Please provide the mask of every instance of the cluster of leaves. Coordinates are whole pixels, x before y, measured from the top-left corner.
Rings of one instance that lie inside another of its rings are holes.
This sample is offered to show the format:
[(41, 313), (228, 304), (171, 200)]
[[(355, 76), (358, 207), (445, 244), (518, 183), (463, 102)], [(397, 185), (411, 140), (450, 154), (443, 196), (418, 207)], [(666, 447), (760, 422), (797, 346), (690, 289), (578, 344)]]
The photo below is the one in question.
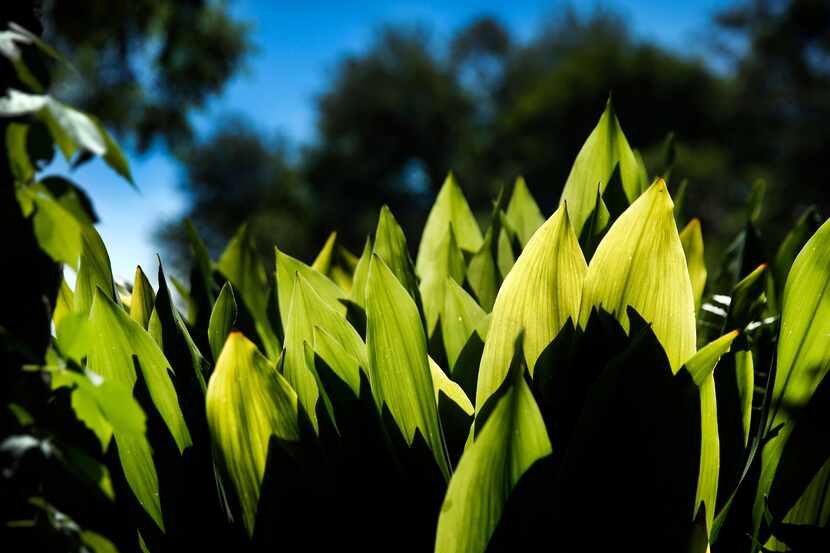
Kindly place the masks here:
[[(273, 271), (262, 263), (247, 226), (241, 227), (216, 261), (193, 230), (190, 234), (193, 262), (188, 284), (167, 277), (160, 267), (155, 288), (139, 266), (130, 286), (115, 282), (90, 202), (77, 186), (38, 175), (45, 152), (59, 148), (67, 157), (99, 155), (127, 178), (130, 173), (114, 142), (93, 118), (30, 90), (7, 89), (0, 106), (7, 149), (2, 177), (3, 234), (13, 236), (11, 268), (3, 276), (10, 301), (0, 311), (3, 396), (2, 476), (4, 539), (29, 538), (43, 550), (148, 551), (201, 547), (464, 551), (535, 550), (609, 550), (629, 541), (639, 550), (680, 551), (827, 550), (830, 476), (828, 372), (830, 365), (830, 224), (809, 210), (775, 250), (761, 238), (756, 222), (764, 197), (760, 187), (752, 197), (746, 224), (714, 278), (708, 279), (699, 220), (685, 221), (685, 192), (681, 186), (671, 199), (664, 177), (650, 178), (638, 153), (631, 148), (609, 103), (574, 162), (558, 207), (547, 220), (521, 178), (495, 201), (489, 226), (482, 232), (452, 174), (447, 177), (429, 214), (413, 263), (404, 232), (389, 209), (384, 208), (359, 257), (347, 251), (333, 234), (310, 265), (277, 249)], [(17, 46), (45, 47), (23, 30), (14, 27), (0, 37), (0, 45), (26, 84), (26, 66)]]

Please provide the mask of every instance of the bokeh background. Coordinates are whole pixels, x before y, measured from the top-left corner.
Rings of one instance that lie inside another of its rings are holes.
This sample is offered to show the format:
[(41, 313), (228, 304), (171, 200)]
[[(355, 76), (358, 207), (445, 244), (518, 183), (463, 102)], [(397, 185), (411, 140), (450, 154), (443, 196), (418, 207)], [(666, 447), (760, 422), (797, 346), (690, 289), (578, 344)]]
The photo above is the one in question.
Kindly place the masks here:
[(701, 217), (710, 265), (746, 218), (741, 209), (757, 179), (766, 181), (768, 200), (759, 224), (776, 239), (810, 203), (829, 213), (830, 146), (830, 3), (826, 0), (647, 0), (592, 2), (532, 1), (288, 1), (130, 0), (13, 2), (0, 10), (5, 19), (22, 22), (66, 54), (74, 65), (56, 78), (55, 94), (99, 116), (125, 145), (140, 192), (134, 192), (97, 160), (73, 169), (59, 160), (49, 169), (69, 175), (92, 195), (116, 274), (128, 278), (138, 263), (154, 275), (156, 251), (176, 271), (187, 264), (182, 220), (191, 219), (216, 256), (240, 223), (248, 219), (262, 253), (271, 263), (274, 246), (310, 260), (332, 229), (356, 253), (374, 226), (380, 206), (387, 203), (402, 223), (413, 248), (434, 196), (448, 171), (453, 170), (477, 215), (485, 220), (498, 189), (523, 174), (546, 215), (554, 210), (572, 162), (610, 96), (630, 143), (641, 150), (649, 167), (656, 170), (670, 139), (675, 151), (670, 190), (688, 180), (689, 214)]

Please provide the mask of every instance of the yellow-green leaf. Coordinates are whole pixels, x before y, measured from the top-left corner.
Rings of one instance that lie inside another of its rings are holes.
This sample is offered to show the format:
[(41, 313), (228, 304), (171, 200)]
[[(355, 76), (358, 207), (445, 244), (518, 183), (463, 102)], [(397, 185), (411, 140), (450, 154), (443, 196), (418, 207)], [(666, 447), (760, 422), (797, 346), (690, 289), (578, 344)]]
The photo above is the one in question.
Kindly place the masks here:
[(223, 285), (211, 312), (208, 328), (208, 338), (214, 361), (218, 358), (228, 336), (232, 330), (237, 318), (238, 313), (232, 285), (228, 282)]
[(586, 324), (592, 309), (601, 308), (615, 316), (627, 331), (629, 327), (627, 307), (632, 306), (652, 327), (667, 355), (672, 369), (675, 373), (696, 351), (696, 333), (694, 295), (683, 249), (674, 221), (673, 204), (663, 180), (659, 179), (632, 204), (613, 224), (595, 252), (587, 271), (579, 320), (582, 327)]
[(421, 274), (421, 281), (419, 289), (423, 300), (424, 312), (427, 323), (427, 334), (431, 337), (444, 304), (447, 287), (447, 280), (450, 279), (460, 283), (464, 281), (464, 276), (466, 267), (462, 252), (457, 246), (454, 233), (450, 226), (442, 236), (437, 248), (432, 252), (430, 262), (424, 264), (424, 268)]
[(497, 526), (510, 494), (526, 471), (537, 461), (551, 453), (551, 446), (540, 411), (523, 377), (519, 374), (498, 402), (471, 445), (464, 453), (450, 481), (439, 516), (435, 549), (436, 553), (484, 553)]
[(135, 358), (141, 371), (152, 401), (171, 433), (181, 453), (191, 442), (191, 437), (180, 408), (178, 398), (169, 374), (172, 370), (169, 363), (152, 337), (119, 306), (99, 289), (96, 293), (90, 313), (91, 336), (87, 352), (89, 369), (107, 380), (111, 380), (132, 390), (137, 380)]
[(510, 366), (514, 344), (520, 333), (524, 331), (524, 355), (527, 366), (532, 370), (539, 355), (554, 338), (568, 319), (576, 320), (579, 316), (583, 282), (587, 268), (568, 216), (567, 206), (563, 204), (532, 237), (503, 283), (496, 299), (479, 371), (475, 402), (477, 413), (504, 380)]
[(215, 267), (232, 283), (239, 298), (248, 310), (253, 318), (256, 329), (269, 358), (274, 359), (278, 356), (281, 346), (270, 321), (268, 311), (273, 308), (273, 300), (269, 290), (267, 276), (259, 255), (254, 247), (253, 240), (245, 223), (238, 230), (227, 246)]
[(472, 333), (478, 330), (483, 341), (486, 337), (488, 315), (464, 289), (452, 278), (447, 278), (443, 310), (441, 314), (441, 327), (443, 343), (449, 364), (449, 371), (452, 373), (459, 356)]
[(523, 248), (527, 244), (534, 232), (543, 224), (545, 220), (536, 202), (531, 194), (523, 177), (517, 177), (506, 212), (506, 217), (512, 227), (515, 231)]
[(440, 250), (446, 234), (451, 229), (455, 235), (459, 249), (474, 253), (481, 247), (482, 237), (480, 228), (451, 172), (444, 182), (431, 209), (424, 227), (418, 251), (416, 266), (417, 274), (423, 279), (426, 273), (430, 272), (429, 265), (433, 264), (435, 256)]
[(206, 400), (207, 417), (216, 461), (239, 510), (249, 536), (253, 534), (261, 486), (264, 475), (270, 441), (273, 436), (279, 443), (299, 441), (297, 394), (286, 381), (248, 339), (238, 332), (232, 332), (225, 343), (209, 382)]
[(695, 305), (695, 311), (699, 310), (702, 300), (703, 293), (705, 288), (707, 276), (707, 271), (704, 258), (704, 245), (701, 230), (700, 222), (697, 218), (693, 218), (679, 234), (683, 248), (692, 285)]
[[(305, 343), (313, 347), (315, 327), (323, 328), (334, 337), (344, 348), (349, 353), (363, 364), (368, 365), (363, 342), (356, 330), (349, 324), (343, 315), (334, 310), (322, 296), (318, 294), (304, 274), (297, 272), (295, 278), (286, 328), (283, 373), (289, 384), (296, 390), (299, 400), (309, 417), (316, 432), (320, 428), (317, 416), (317, 403), (321, 396), (321, 388), (318, 376), (306, 355)], [(323, 401), (327, 404), (329, 399), (322, 394)], [(331, 415), (328, 404), (327, 409)]]
[(630, 204), (648, 187), (635, 155), (630, 147), (617, 119), (609, 98), (602, 116), (577, 155), (561, 196), (560, 203), (567, 202), (574, 230), (577, 236), (581, 235), (582, 228), (595, 206), (597, 186), (600, 186), (600, 194), (604, 191), (615, 168), (618, 164), (624, 192)]
[(341, 315), (345, 315), (347, 308), (340, 300), (349, 298), (347, 294), (338, 286), (322, 273), (300, 261), (276, 249), (276, 265), (277, 293), (281, 322), (283, 326), (283, 331), (287, 334), (289, 325), (289, 310), (296, 280), (296, 275), (301, 274), (306, 281), (325, 302), (329, 307)]
[(155, 293), (146, 276), (140, 266), (137, 265), (133, 285), (133, 289), (130, 300), (130, 317), (137, 322), (146, 330), (152, 313), (155, 301)]
[(412, 445), (416, 431), (420, 432), (431, 451), (444, 477), (448, 479), (450, 472), (448, 459), (444, 447), (428, 357), (426, 339), (417, 306), (393, 272), (379, 256), (373, 255), (370, 265), (367, 287), (367, 344), (369, 367), (369, 380), (378, 410), (387, 407), (407, 444)]

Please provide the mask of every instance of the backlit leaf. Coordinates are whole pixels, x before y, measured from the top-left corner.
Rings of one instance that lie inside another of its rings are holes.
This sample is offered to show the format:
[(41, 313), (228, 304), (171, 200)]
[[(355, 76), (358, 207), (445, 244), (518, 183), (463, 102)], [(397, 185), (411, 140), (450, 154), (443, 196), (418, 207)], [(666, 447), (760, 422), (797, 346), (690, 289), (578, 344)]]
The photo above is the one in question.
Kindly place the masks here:
[(465, 451), (449, 484), (439, 517), (435, 553), (458, 552), (473, 553), (484, 552), (498, 524), (510, 494), (526, 471), (537, 461), (551, 453), (551, 446), (540, 411), (521, 373), (517, 370), (517, 375), (484, 423), (471, 446)]
[(225, 283), (220, 292), (212, 311), (209, 322), (208, 331), (208, 337), (211, 349), (213, 355), (213, 359), (218, 359), (220, 353), (228, 336), (233, 328), (237, 318), (237, 307), (233, 292), (233, 286), (229, 283)]
[(215, 458), (241, 516), (249, 535), (253, 535), (261, 487), (263, 480), (270, 441), (274, 436), (278, 446), (284, 442), (296, 442), (300, 438), (297, 397), (293, 389), (251, 342), (240, 333), (232, 332), (225, 343), (209, 382), (206, 400), (207, 416)]
[(513, 345), (520, 333), (524, 333), (524, 354), (527, 367), (533, 367), (540, 353), (551, 342), (568, 319), (578, 319), (586, 265), (568, 216), (567, 205), (562, 205), (534, 234), (505, 280), (496, 299), (479, 371), (475, 402), (477, 412), (504, 381), (511, 363)]
[(522, 247), (526, 245), (535, 231), (543, 224), (545, 220), (536, 202), (531, 194), (523, 177), (517, 177), (506, 212), (506, 217), (517, 235)]
[(577, 155), (561, 196), (560, 203), (567, 202), (575, 234), (579, 236), (585, 223), (595, 206), (597, 185), (604, 191), (616, 166), (618, 165), (624, 191), (629, 203), (633, 202), (647, 187), (635, 155), (630, 147), (617, 119), (609, 99), (602, 116)]
[(673, 205), (664, 181), (659, 179), (634, 202), (613, 224), (595, 252), (587, 271), (580, 315), (580, 325), (584, 327), (593, 308), (600, 307), (613, 314), (628, 331), (627, 307), (632, 306), (653, 328), (656, 336), (666, 351), (673, 371), (677, 371), (696, 351), (696, 334), (694, 296), (685, 257), (673, 217)]
[(416, 432), (420, 432), (430, 449), (444, 477), (449, 479), (449, 464), (443, 443), (431, 373), (428, 361), (426, 339), (417, 306), (395, 275), (380, 257), (373, 255), (370, 266), (367, 287), (367, 344), (370, 384), (378, 408), (387, 407), (408, 445), (412, 444)]
[(155, 301), (155, 293), (146, 276), (140, 266), (137, 265), (133, 285), (133, 290), (130, 302), (130, 317), (141, 325), (145, 329), (147, 329)]
[(418, 250), (416, 268), (418, 274), (423, 280), (427, 273), (431, 272), (429, 266), (433, 264), (436, 256), (442, 248), (442, 243), (446, 241), (446, 235), (451, 228), (455, 236), (459, 249), (469, 252), (476, 252), (481, 247), (482, 237), (478, 224), (469, 207), (465, 198), (452, 173), (450, 173), (445, 180), (431, 209), (424, 227)]
[(706, 283), (707, 272), (704, 259), (704, 246), (699, 219), (693, 218), (679, 234), (679, 236), (686, 259), (689, 274), (691, 279), (694, 297), (695, 308), (696, 312), (700, 307)]
[(259, 255), (256, 250), (247, 225), (242, 225), (231, 240), (216, 265), (217, 269), (233, 284), (238, 297), (247, 308), (254, 320), (255, 327), (269, 358), (276, 359), (281, 348), (279, 340), (271, 324), (269, 312), (273, 307), (273, 301), (269, 292), (267, 276)]

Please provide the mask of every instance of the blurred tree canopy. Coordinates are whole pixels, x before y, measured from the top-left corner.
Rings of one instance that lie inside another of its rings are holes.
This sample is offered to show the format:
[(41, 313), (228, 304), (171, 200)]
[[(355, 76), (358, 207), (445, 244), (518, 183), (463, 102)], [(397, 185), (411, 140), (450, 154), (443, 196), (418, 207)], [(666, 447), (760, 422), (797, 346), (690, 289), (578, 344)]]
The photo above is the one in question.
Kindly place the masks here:
[(7, 21), (16, 21), (40, 35), (71, 61), (72, 68), (58, 67), (65, 73), (54, 76), (55, 92), (75, 105), (93, 112), (110, 128), (131, 139), (140, 151), (144, 151), (157, 139), (161, 139), (174, 154), (184, 153), (194, 136), (189, 119), (193, 111), (203, 106), (208, 98), (222, 91), (224, 84), (243, 66), (242, 62), (251, 49), (247, 36), (247, 25), (230, 17), (223, 2), (207, 0), (132, 0), (125, 2), (102, 0), (67, 1), (57, 0), (13, 0), (1, 9), (0, 22), (5, 29)]
[[(610, 93), (631, 143), (644, 148), (648, 162), (672, 130), (684, 144), (676, 162), (694, 182), (718, 191), (735, 182), (736, 170), (722, 128), (731, 120), (732, 84), (697, 59), (689, 59), (633, 37), (622, 18), (609, 11), (597, 11), (584, 20), (569, 10), (540, 28), (531, 40), (519, 43), (498, 20), (486, 16), (457, 31), (446, 43), (438, 43), (424, 26), (384, 27), (365, 51), (342, 58), (325, 92), (318, 99), (317, 140), (301, 151), (281, 185), (293, 199), (285, 205), (267, 200), (246, 203), (248, 217), (266, 222), (298, 209), (305, 215), (298, 221), (287, 215), (292, 234), (262, 224), (261, 244), (275, 243), (290, 253), (311, 258), (331, 230), (337, 230), (347, 246), (358, 252), (367, 233), (373, 230), (380, 205), (388, 204), (413, 241), (447, 172), (454, 170), (475, 212), (484, 219), (489, 214), (493, 197), (519, 175), (524, 175), (541, 205), (550, 210), (556, 203), (574, 157), (597, 120)], [(200, 232), (221, 234), (225, 241), (242, 218), (240, 211), (209, 208), (227, 201), (204, 179), (194, 179), (192, 170), (182, 185), (194, 201), (190, 215)], [(228, 183), (263, 191), (278, 181), (278, 174), (257, 173), (260, 180), (231, 179)], [(223, 129), (200, 146), (209, 151), (240, 133)], [(233, 156), (224, 163), (244, 162), (237, 173), (250, 176), (250, 160)], [(168, 244), (176, 225), (167, 227), (159, 234)], [(276, 165), (286, 166), (285, 151), (272, 152), (283, 160)], [(306, 189), (305, 196), (288, 191)], [(238, 171), (227, 169), (229, 177)]]
[[(830, 4), (825, 0), (742, 0), (720, 13), (688, 52), (669, 50), (632, 35), (621, 15), (600, 8), (584, 18), (567, 9), (541, 26), (529, 40), (518, 40), (497, 18), (481, 17), (444, 40), (436, 40), (427, 27), (408, 25), (382, 28), (366, 49), (342, 58), (317, 103), (317, 139), (301, 147), (266, 136), (244, 120), (229, 117), (208, 136), (192, 136), (188, 116), (230, 78), (251, 49), (244, 24), (230, 18), (222, 3), (201, 0), (182, 2), (139, 0), (128, 4), (43, 2), (44, 35), (69, 53), (88, 81), (82, 89), (64, 91), (94, 105), (108, 125), (134, 132), (140, 148), (161, 137), (185, 164), (181, 186), (192, 201), (188, 214), (215, 254), (242, 221), (247, 219), (264, 256), (273, 256), (272, 245), (310, 259), (332, 229), (356, 252), (374, 226), (380, 205), (389, 205), (413, 241), (448, 170), (455, 172), (477, 216), (488, 217), (492, 196), (522, 174), (545, 211), (553, 209), (577, 152), (595, 124), (610, 93), (630, 143), (641, 150), (651, 170), (658, 169), (667, 135), (677, 137), (671, 188), (687, 178), (706, 233), (716, 241), (731, 235), (746, 221), (741, 209), (756, 179), (766, 179), (773, 200), (763, 222), (780, 232), (811, 202), (828, 212), (827, 130), (830, 126)], [(182, 260), (188, 254), (182, 222), (172, 221), (157, 234), (167, 251)]]

